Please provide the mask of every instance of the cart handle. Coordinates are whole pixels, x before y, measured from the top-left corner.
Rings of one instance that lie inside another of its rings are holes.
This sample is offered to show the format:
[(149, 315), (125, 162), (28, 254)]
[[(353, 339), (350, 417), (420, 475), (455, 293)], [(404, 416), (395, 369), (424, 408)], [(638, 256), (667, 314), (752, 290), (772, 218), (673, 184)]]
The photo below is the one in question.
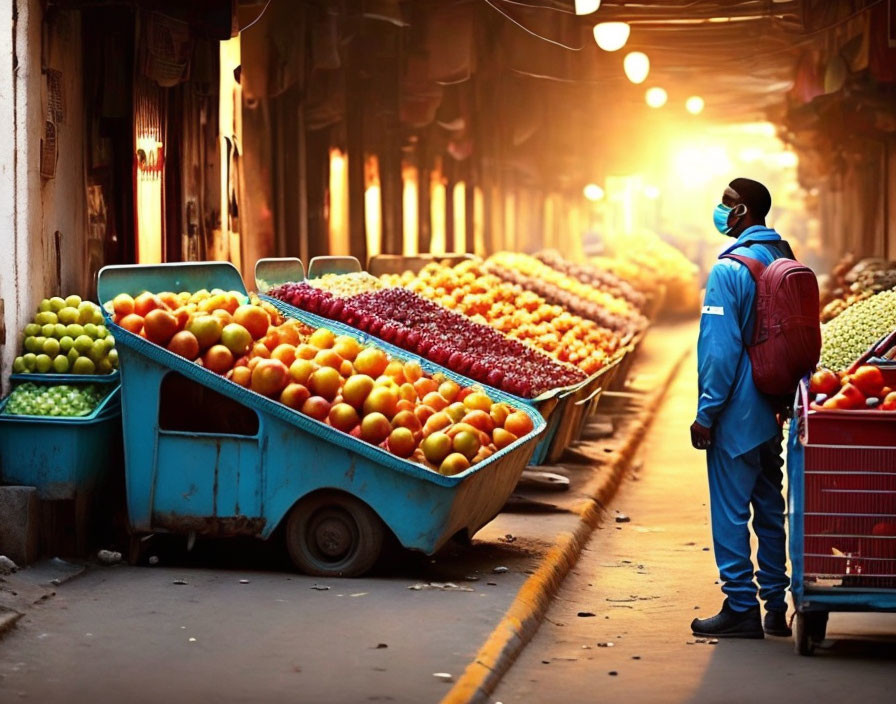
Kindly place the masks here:
[(599, 387), (590, 394), (585, 398), (575, 402), (575, 404), (579, 406), (584, 405), (588, 403), (594, 399), (594, 397), (603, 391), (603, 387)]
[(808, 416), (809, 404), (807, 379), (804, 377), (799, 383), (796, 398), (796, 403), (795, 414), (799, 419), (799, 438), (805, 444), (807, 440)]
[(848, 373), (853, 373), (871, 357), (877, 354), (882, 350), (890, 349), (896, 342), (896, 331), (887, 334), (882, 337), (859, 357), (848, 369)]

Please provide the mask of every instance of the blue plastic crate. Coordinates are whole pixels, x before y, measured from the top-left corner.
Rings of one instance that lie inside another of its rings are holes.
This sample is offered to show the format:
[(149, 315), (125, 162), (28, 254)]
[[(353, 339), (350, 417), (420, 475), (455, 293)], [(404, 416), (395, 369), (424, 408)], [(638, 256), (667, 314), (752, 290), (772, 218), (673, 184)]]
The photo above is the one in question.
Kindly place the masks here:
[(90, 415), (78, 417), (51, 417), (2, 414), (9, 397), (0, 402), (0, 482), (6, 485), (36, 486), (40, 498), (47, 500), (71, 499), (84, 492), (90, 492), (105, 479), (120, 454), (121, 423), (120, 390), (117, 385), (98, 405)]
[(63, 374), (53, 373), (15, 373), (10, 375), (10, 380), (16, 382), (44, 382), (56, 384), (87, 383), (120, 384), (120, 376), (117, 369), (108, 374), (102, 374), (82, 375), (67, 373)]

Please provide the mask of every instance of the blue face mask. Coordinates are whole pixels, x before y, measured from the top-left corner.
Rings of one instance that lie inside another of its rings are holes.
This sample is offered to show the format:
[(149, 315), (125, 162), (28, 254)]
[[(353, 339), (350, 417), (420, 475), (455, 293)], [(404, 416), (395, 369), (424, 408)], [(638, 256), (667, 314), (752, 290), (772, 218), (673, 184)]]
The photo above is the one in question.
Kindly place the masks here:
[(732, 228), (727, 225), (729, 215), (733, 209), (733, 208), (720, 203), (715, 208), (713, 214), (713, 221), (716, 228), (722, 235), (728, 235)]

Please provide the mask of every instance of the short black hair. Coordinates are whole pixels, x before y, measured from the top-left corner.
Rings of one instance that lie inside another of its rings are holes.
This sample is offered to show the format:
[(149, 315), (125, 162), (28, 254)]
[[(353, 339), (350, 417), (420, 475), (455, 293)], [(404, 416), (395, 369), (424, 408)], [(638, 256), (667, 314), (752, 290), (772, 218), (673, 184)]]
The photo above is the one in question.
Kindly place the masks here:
[(728, 185), (740, 195), (741, 200), (755, 217), (764, 218), (770, 210), (772, 202), (770, 193), (764, 185), (757, 181), (745, 178), (736, 178)]

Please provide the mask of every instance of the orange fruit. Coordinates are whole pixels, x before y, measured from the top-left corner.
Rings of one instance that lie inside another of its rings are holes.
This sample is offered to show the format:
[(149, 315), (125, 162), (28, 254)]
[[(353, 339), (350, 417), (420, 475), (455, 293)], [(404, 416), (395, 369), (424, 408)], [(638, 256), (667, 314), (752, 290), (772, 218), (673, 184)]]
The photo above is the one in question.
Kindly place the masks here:
[(295, 410), (301, 410), (305, 402), (310, 398), (311, 394), (307, 387), (298, 383), (292, 382), (287, 384), (281, 393), (279, 398), (279, 402)]
[(331, 349), (327, 348), (321, 350), (314, 356), (314, 361), (321, 366), (332, 367), (333, 369), (340, 370), (343, 360), (338, 353)]
[(175, 334), (169, 342), (167, 348), (168, 350), (188, 359), (193, 360), (199, 355), (199, 344), (195, 336), (188, 331), (184, 330)]
[(310, 344), (320, 349), (327, 349), (333, 347), (335, 340), (335, 336), (333, 332), (326, 328), (319, 328), (313, 332), (309, 338), (309, 344)]
[(271, 351), (271, 358), (280, 360), (282, 362), (288, 367), (295, 361), (296, 348), (292, 345), (283, 343), (285, 344), (280, 344)]
[(251, 385), (252, 390), (267, 396), (278, 396), (287, 384), (289, 380), (289, 370), (281, 361), (273, 359), (262, 359), (255, 366), (252, 372)]
[(134, 299), (134, 312), (141, 317), (145, 317), (151, 310), (163, 307), (163, 303), (156, 295), (149, 292), (143, 292)]
[(217, 344), (209, 348), (203, 356), (203, 365), (212, 371), (219, 374), (223, 374), (232, 368), (234, 359), (231, 351), (225, 345)]
[(166, 346), (178, 330), (178, 322), (176, 316), (170, 312), (161, 308), (157, 308), (150, 311), (144, 319), (144, 327), (147, 339), (159, 345)]
[(144, 318), (136, 313), (132, 313), (121, 318), (118, 324), (123, 328), (135, 334), (140, 334), (144, 326)]
[(534, 427), (532, 420), (524, 411), (515, 411), (506, 418), (504, 425), (504, 429), (518, 437), (522, 437), (532, 431)]
[(312, 373), (308, 380), (308, 386), (312, 393), (322, 397), (331, 402), (339, 392), (342, 384), (342, 379), (337, 370), (330, 367), (321, 367)]
[(113, 300), (113, 309), (116, 315), (123, 317), (128, 315), (134, 312), (135, 304), (133, 297), (125, 293), (123, 293), (116, 296)]
[(413, 433), (410, 429), (403, 427), (393, 429), (388, 438), (388, 445), (389, 451), (398, 456), (403, 458), (407, 458), (413, 453), (416, 448), (416, 444)]
[(256, 340), (266, 335), (270, 322), (270, 317), (264, 309), (258, 306), (252, 305), (240, 305), (233, 312), (232, 317), (234, 322), (244, 326)]

